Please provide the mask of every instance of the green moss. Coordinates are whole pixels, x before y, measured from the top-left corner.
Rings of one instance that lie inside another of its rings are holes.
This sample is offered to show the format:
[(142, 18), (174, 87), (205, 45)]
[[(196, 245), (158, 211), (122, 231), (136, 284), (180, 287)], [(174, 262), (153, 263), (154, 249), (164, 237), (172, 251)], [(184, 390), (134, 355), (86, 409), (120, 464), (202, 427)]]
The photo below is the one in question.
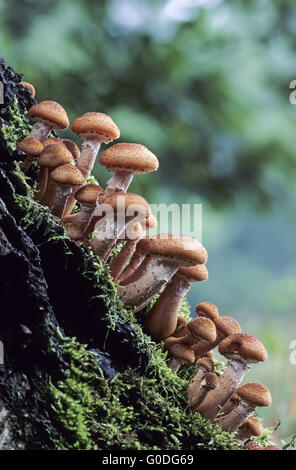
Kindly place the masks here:
[(1, 125), (0, 130), (2, 137), (10, 146), (14, 151), (18, 142), (28, 135), (32, 127), (28, 115), (22, 114), (19, 107), (18, 100), (15, 95), (12, 105), (10, 105), (8, 109), (10, 117), (8, 122), (1, 121)]

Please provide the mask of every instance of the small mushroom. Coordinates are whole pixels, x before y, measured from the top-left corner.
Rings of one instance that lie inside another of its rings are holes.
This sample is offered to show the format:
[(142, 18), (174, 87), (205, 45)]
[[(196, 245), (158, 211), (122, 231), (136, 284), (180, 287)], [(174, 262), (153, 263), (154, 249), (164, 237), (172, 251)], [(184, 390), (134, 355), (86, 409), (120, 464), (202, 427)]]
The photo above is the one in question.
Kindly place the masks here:
[(159, 163), (157, 157), (143, 145), (131, 143), (119, 143), (110, 147), (101, 154), (98, 161), (110, 171), (115, 173), (113, 177), (107, 182), (106, 194), (108, 195), (114, 192), (121, 191), (126, 192), (133, 178), (133, 175), (137, 173), (142, 174), (158, 170)]
[(89, 242), (94, 252), (104, 260), (106, 259), (106, 256), (115, 245), (122, 233), (126, 230), (127, 226), (132, 220), (135, 222), (139, 222), (149, 216), (150, 212), (150, 207), (146, 200), (142, 197), (138, 195), (130, 193), (115, 193), (104, 199), (104, 201), (99, 207), (102, 213), (106, 213), (106, 216), (102, 217), (97, 224), (94, 234), (95, 234), (94, 238)]
[(38, 182), (38, 191), (36, 197), (36, 199), (40, 201), (42, 205), (47, 206), (51, 209), (57, 188), (57, 184), (53, 179), (49, 178), (50, 173), (56, 168), (61, 165), (69, 164), (73, 161), (73, 157), (71, 153), (63, 143), (63, 142), (58, 139), (49, 138), (45, 140), (45, 146), (39, 158), (39, 162), (40, 168)]
[(180, 266), (192, 266), (198, 263), (203, 264), (207, 261), (207, 252), (200, 242), (192, 238), (167, 234), (160, 234), (156, 236), (144, 238), (138, 243), (138, 249), (147, 255), (138, 269), (138, 278), (133, 282), (125, 286), (118, 286), (118, 292), (127, 308), (133, 308), (138, 311), (148, 304), (152, 300), (155, 295), (161, 291), (177, 271)]
[(51, 208), (55, 216), (62, 218), (64, 213), (65, 206), (68, 198), (70, 196), (73, 189), (74, 188), (82, 185), (84, 181), (84, 177), (78, 168), (70, 164), (66, 164), (57, 167), (51, 172), (50, 177), (57, 184), (57, 188)]
[(99, 203), (102, 200), (104, 195), (104, 191), (99, 185), (93, 184), (88, 184), (81, 187), (75, 194), (75, 198), (80, 204), (80, 211), (72, 222), (64, 223), (67, 232), (70, 238), (74, 240), (78, 240), (82, 238), (89, 223), (92, 217), (98, 202)]
[(264, 407), (270, 406), (272, 399), (269, 391), (264, 385), (257, 383), (249, 383), (237, 388), (236, 393), (240, 396), (240, 401), (237, 407), (233, 409), (230, 413), (222, 418), (220, 422), (223, 431), (233, 432), (241, 426), (246, 420), (255, 410), (257, 406)]
[(236, 392), (234, 392), (225, 404), (221, 409), (219, 415), (224, 416), (230, 413), (239, 403), (240, 399)]
[(146, 254), (136, 249), (135, 253), (133, 255), (129, 264), (123, 271), (120, 276), (119, 275), (118, 281), (121, 286), (124, 286), (129, 284), (133, 282), (137, 279), (138, 279), (138, 268), (140, 267), (146, 256)]
[(29, 110), (29, 114), (32, 119), (36, 121), (29, 136), (41, 141), (45, 140), (53, 129), (66, 129), (69, 125), (69, 120), (65, 110), (61, 105), (53, 101), (44, 101), (32, 106)]
[(188, 397), (192, 403), (196, 402), (199, 392), (201, 386), (201, 382), (204, 375), (208, 372), (214, 373), (214, 361), (211, 359), (207, 357), (201, 357), (196, 363), (198, 369), (196, 373), (190, 382), (187, 391), (187, 395)]
[(246, 443), (244, 447), (246, 449), (244, 450), (249, 450), (253, 451), (262, 450), (264, 449), (262, 445), (259, 443), (255, 441), (250, 441)]
[(262, 343), (256, 337), (246, 334), (241, 334), (233, 334), (225, 338), (219, 345), (219, 353), (228, 358), (228, 363), (225, 370), (219, 379), (219, 386), (209, 394), (201, 405), (199, 411), (203, 417), (213, 420), (243, 380), (244, 376), (249, 370), (251, 364), (267, 360), (267, 353)]
[(178, 313), (182, 302), (185, 296), (189, 291), (191, 283), (205, 281), (208, 277), (208, 273), (205, 265), (202, 264), (191, 267), (184, 267), (180, 266), (178, 270), (159, 297), (148, 314), (146, 320), (146, 324), (149, 331), (152, 336), (158, 339), (163, 339), (173, 335), (177, 326)]
[[(211, 350), (216, 348), (223, 339), (232, 334), (241, 333), (241, 328), (239, 323), (233, 318), (229, 316), (220, 316), (216, 317), (212, 317), (212, 320), (216, 327), (217, 332), (217, 336), (215, 341), (211, 343), (212, 342), (205, 342), (194, 345), (193, 349), (197, 357), (199, 357), (203, 354)], [(204, 318), (209, 318), (206, 314)], [(203, 316), (203, 312), (199, 314)]]
[(171, 346), (169, 350), (169, 354), (173, 356), (173, 358), (170, 363), (169, 367), (175, 372), (177, 372), (180, 366), (187, 363), (189, 364), (193, 364), (194, 362), (195, 357), (193, 352), (190, 347), (187, 346), (182, 344), (176, 344)]
[(196, 394), (195, 393), (195, 398), (193, 403), (191, 409), (193, 413), (198, 412), (199, 407), (200, 405), (206, 397), (211, 390), (215, 390), (218, 386), (219, 380), (216, 374), (212, 372), (208, 372), (203, 375), (203, 376), (200, 382), (200, 385), (198, 390)]
[(133, 256), (136, 250), (136, 247), (140, 239), (144, 236), (145, 232), (153, 228), (157, 228), (157, 220), (151, 213), (148, 218), (143, 221), (142, 226), (142, 230), (138, 230), (137, 235), (130, 238), (126, 236), (127, 240), (124, 246), (118, 254), (112, 261), (110, 265), (111, 274), (114, 280), (117, 281), (121, 279), (121, 274), (128, 262)]
[(173, 337), (180, 337), (184, 336), (189, 333), (189, 330), (187, 328), (187, 322), (186, 318), (180, 315), (178, 315), (177, 320), (177, 325), (175, 330), (173, 334)]
[(78, 160), (80, 156), (80, 150), (77, 144), (73, 141), (69, 139), (62, 139), (63, 144), (64, 144), (71, 153), (73, 156), (74, 160)]
[(238, 429), (238, 431), (235, 437), (243, 442), (245, 442), (246, 441), (252, 437), (259, 437), (263, 435), (264, 429), (262, 423), (260, 419), (254, 416), (249, 416), (246, 420)]
[(261, 450), (269, 450), (278, 451), (283, 450), (283, 449), (276, 445), (269, 445), (265, 447)]
[(32, 97), (35, 97), (36, 91), (35, 92), (35, 88), (31, 83), (23, 81), (19, 83), (21, 84), (21, 85), (30, 90)]
[(24, 173), (27, 172), (35, 158), (39, 157), (44, 148), (43, 143), (36, 139), (31, 137), (27, 137), (20, 141), (17, 146), (17, 149), (20, 150), (26, 154), (27, 156), (24, 161), (20, 164), (20, 168)]

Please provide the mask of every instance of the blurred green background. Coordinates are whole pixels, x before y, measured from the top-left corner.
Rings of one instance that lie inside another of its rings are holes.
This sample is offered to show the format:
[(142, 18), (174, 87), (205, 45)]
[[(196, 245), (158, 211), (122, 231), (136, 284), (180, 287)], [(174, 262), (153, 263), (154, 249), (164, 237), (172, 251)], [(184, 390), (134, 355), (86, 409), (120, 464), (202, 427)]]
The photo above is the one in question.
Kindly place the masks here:
[[(38, 100), (52, 99), (61, 103), (67, 110), (71, 120), (87, 111), (100, 111), (110, 114), (121, 129), (121, 141), (142, 142), (160, 158), (160, 170), (156, 173), (136, 177), (130, 189), (143, 195), (152, 203), (203, 203), (203, 241), (209, 252), (209, 282), (193, 286), (190, 296), (191, 305), (206, 300), (216, 303), (221, 313), (231, 315), (240, 321), (244, 331), (259, 336), (269, 351), (268, 363), (253, 367), (247, 379), (261, 381), (269, 387), (273, 396), (273, 406), (267, 410), (258, 410), (267, 425), (273, 426), (282, 421), (274, 437), (288, 441), (296, 429), (296, 366), (289, 363), (290, 343), (296, 336), (295, 314), (296, 304), (295, 184), (296, 178), (295, 122), (296, 108), (289, 101), (291, 79), (296, 79), (296, 4), (291, 0), (114, 0), (107, 1), (83, 0), (73, 2), (69, 0), (0, 0), (0, 34), (1, 56), (36, 87)], [(94, 171), (102, 185), (109, 175), (97, 164)]]

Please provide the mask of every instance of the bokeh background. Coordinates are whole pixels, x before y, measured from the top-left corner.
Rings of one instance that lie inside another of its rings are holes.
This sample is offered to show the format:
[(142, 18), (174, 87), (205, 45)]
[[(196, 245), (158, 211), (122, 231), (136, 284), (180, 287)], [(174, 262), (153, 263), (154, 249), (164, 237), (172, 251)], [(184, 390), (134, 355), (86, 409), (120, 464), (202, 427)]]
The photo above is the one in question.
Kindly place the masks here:
[[(270, 427), (282, 422), (275, 434), (276, 439), (288, 441), (296, 430), (296, 365), (289, 364), (290, 342), (296, 338), (295, 310), (296, 306), (295, 184), (296, 178), (296, 106), (289, 102), (290, 82), (296, 78), (296, 3), (292, 0), (100, 0), (0, 0), (0, 34), (1, 56), (36, 87), (38, 100), (51, 99), (58, 101), (67, 109), (71, 120), (87, 111), (100, 111), (110, 114), (121, 129), (121, 140), (146, 144), (160, 159), (160, 168), (158, 173), (136, 177), (130, 189), (143, 195), (152, 203), (203, 203), (203, 241), (209, 252), (209, 282), (193, 287), (190, 294), (191, 305), (206, 300), (216, 303), (221, 313), (231, 315), (240, 321), (244, 331), (259, 336), (269, 351), (268, 363), (252, 367), (247, 379), (260, 381), (269, 387), (273, 396), (272, 408), (258, 411)], [(102, 185), (109, 175), (97, 164), (94, 171)]]

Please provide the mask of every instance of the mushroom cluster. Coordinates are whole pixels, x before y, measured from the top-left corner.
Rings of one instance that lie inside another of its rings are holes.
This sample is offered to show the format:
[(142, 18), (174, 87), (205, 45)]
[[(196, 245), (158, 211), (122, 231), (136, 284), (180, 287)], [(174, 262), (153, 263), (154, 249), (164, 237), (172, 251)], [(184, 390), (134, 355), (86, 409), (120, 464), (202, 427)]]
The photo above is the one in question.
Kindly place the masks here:
[[(221, 425), (223, 431), (237, 432), (237, 438), (248, 444), (250, 437), (263, 435), (262, 422), (253, 415), (257, 406), (270, 406), (271, 397), (267, 387), (256, 383), (240, 384), (251, 365), (267, 360), (267, 353), (262, 343), (255, 337), (242, 333), (239, 323), (233, 317), (220, 315), (217, 307), (208, 301), (196, 305), (196, 317), (187, 322), (179, 313), (180, 307), (192, 284), (208, 280), (207, 251), (198, 240), (185, 236), (169, 234), (148, 235), (149, 230), (158, 226), (147, 201), (139, 195), (127, 192), (135, 174), (142, 174), (158, 170), (158, 158), (143, 145), (131, 143), (118, 143), (104, 150), (97, 161), (113, 174), (105, 189), (98, 184), (88, 182), (102, 144), (107, 144), (120, 137), (120, 130), (109, 115), (97, 112), (88, 112), (77, 118), (72, 125), (72, 129), (83, 141), (81, 150), (73, 141), (50, 136), (51, 130), (64, 130), (70, 125), (67, 113), (61, 105), (52, 101), (43, 101), (30, 108), (29, 114), (35, 123), (30, 133), (17, 146), (25, 155), (20, 167), (26, 174), (34, 161), (38, 162), (39, 168), (35, 198), (38, 203), (49, 208), (60, 219), (69, 237), (76, 243), (88, 246), (106, 264), (114, 248), (124, 243), (108, 265), (124, 306), (132, 309), (136, 313), (154, 301), (145, 317), (145, 327), (155, 341), (159, 341), (168, 353), (170, 367), (176, 374), (181, 365), (194, 364), (196, 371), (188, 386), (187, 393), (191, 411)], [(216, 347), (229, 361), (220, 378), (215, 372), (215, 364), (212, 352)], [(34, 90), (32, 86), (24, 81), (22, 85)]]

